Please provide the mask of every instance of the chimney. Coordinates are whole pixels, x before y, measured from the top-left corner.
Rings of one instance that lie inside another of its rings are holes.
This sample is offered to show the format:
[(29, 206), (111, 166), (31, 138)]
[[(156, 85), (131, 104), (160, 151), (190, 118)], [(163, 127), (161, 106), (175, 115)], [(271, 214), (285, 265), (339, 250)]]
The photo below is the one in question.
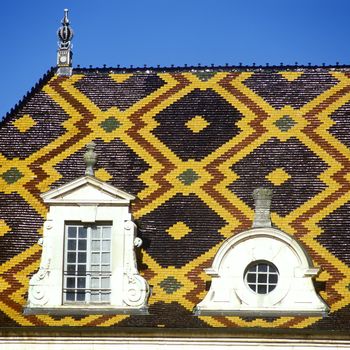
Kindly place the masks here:
[(252, 227), (254, 228), (265, 227), (271, 227), (270, 209), (273, 192), (271, 189), (265, 188), (258, 188), (253, 191), (253, 195), (255, 206), (255, 212), (254, 219)]

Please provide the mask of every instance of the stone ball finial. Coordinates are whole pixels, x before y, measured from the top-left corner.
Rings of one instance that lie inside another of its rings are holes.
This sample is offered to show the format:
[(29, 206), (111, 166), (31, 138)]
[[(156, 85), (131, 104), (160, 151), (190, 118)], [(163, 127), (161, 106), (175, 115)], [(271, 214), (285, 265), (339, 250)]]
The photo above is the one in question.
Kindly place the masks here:
[(60, 41), (59, 46), (62, 47), (67, 47), (72, 39), (74, 34), (74, 33), (72, 29), (69, 25), (68, 13), (68, 9), (65, 9), (64, 12), (64, 16), (61, 22), (63, 24), (62, 25), (58, 30), (57, 34)]
[(86, 147), (87, 149), (86, 153), (84, 155), (84, 160), (86, 164), (86, 166), (85, 175), (94, 176), (94, 168), (93, 168), (97, 161), (97, 155), (94, 151), (96, 144), (93, 142), (89, 142)]

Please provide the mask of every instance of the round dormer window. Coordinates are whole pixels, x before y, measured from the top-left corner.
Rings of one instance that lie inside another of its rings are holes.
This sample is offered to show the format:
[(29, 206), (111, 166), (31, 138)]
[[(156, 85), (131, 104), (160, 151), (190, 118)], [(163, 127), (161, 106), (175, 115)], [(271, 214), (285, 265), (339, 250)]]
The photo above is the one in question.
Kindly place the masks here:
[(245, 271), (244, 276), (245, 283), (247, 284), (252, 291), (258, 294), (268, 294), (276, 288), (278, 282), (279, 272), (276, 266), (270, 262), (266, 261), (255, 261), (249, 265)]

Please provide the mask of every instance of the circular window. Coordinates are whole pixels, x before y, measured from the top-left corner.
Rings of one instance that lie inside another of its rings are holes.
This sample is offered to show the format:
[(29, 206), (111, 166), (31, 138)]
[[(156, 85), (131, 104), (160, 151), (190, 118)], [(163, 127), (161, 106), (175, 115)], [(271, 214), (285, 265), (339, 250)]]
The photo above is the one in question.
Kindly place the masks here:
[(275, 265), (269, 262), (265, 261), (258, 261), (260, 262), (255, 262), (249, 265), (245, 272), (244, 277), (246, 283), (249, 287), (252, 290), (256, 293), (261, 294), (267, 294), (276, 288), (278, 281), (279, 272)]

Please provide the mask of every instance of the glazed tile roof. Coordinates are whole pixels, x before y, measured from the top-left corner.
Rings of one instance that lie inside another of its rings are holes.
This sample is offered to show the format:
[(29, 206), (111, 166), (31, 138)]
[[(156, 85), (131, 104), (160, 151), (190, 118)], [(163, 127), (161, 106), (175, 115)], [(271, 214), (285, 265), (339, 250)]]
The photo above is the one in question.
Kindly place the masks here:
[[(233, 328), (270, 328), (350, 331), (350, 220), (349, 216), (350, 166), (350, 67), (235, 67), (147, 69), (74, 69), (72, 77), (56, 77), (52, 70), (0, 124), (0, 246), (7, 248), (0, 251), (0, 327), (41, 326), (86, 326), (194, 328), (226, 327)], [(132, 211), (144, 244), (139, 255), (139, 268), (153, 289), (149, 302), (151, 315), (94, 315), (69, 317), (44, 315), (23, 315), (30, 275), (37, 271), (41, 252), (38, 242), (47, 210), (39, 195), (81, 176), (85, 169), (83, 158), (86, 144), (94, 139), (96, 151), (99, 155), (97, 177), (136, 196)], [(327, 318), (308, 317), (246, 318), (235, 316), (193, 316), (192, 310), (205, 295), (208, 278), (202, 269), (209, 267), (218, 248), (225, 238), (251, 227), (253, 216), (252, 190), (262, 186), (273, 188), (272, 219), (276, 227), (298, 238), (306, 247), (316, 266), (323, 268), (316, 284), (331, 310)]]

